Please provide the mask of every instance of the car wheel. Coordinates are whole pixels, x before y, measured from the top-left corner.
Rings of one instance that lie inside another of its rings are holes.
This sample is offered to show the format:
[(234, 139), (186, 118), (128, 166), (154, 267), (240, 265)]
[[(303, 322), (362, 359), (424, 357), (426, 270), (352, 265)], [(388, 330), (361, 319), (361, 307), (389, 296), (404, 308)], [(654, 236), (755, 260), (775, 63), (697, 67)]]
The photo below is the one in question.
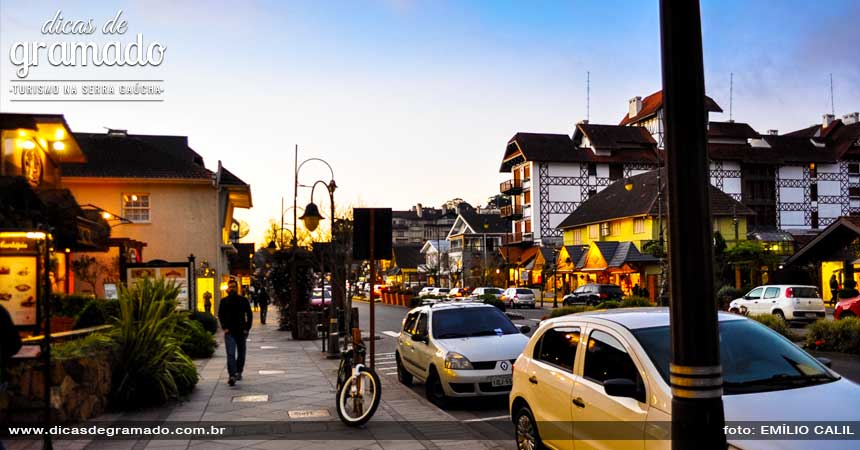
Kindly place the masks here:
[(402, 384), (406, 386), (412, 386), (413, 382), (413, 378), (412, 374), (407, 371), (403, 365), (399, 352), (396, 356), (396, 362), (398, 381)]
[(773, 312), (774, 315), (778, 317), (784, 321), (786, 321), (786, 318), (784, 313), (781, 310), (777, 310)]
[(440, 378), (435, 368), (431, 367), (430, 372), (425, 384), (425, 395), (427, 399), (441, 409), (445, 409), (449, 403), (449, 399), (445, 392)]
[(739, 314), (740, 314), (740, 310), (737, 308), (730, 308), (729, 311), (730, 313)]
[(515, 438), (518, 450), (542, 450), (546, 449), (540, 438), (536, 424), (531, 411), (527, 406), (522, 406), (515, 414), (514, 418), (515, 430)]
[(842, 311), (839, 317), (839, 319), (850, 318), (855, 317), (855, 314), (851, 311), (847, 310), (843, 310), (845, 311)]

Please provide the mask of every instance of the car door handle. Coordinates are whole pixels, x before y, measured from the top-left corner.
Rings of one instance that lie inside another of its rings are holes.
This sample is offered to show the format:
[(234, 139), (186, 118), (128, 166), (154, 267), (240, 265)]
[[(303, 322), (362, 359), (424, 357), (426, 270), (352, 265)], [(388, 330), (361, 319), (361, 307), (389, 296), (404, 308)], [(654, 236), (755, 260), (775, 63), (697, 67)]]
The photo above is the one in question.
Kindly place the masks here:
[(533, 384), (538, 384), (538, 380), (536, 376), (533, 375), (528, 378), (529, 382)]
[(572, 403), (576, 406), (580, 408), (584, 408), (586, 406), (585, 403), (581, 397), (577, 397), (572, 400)]

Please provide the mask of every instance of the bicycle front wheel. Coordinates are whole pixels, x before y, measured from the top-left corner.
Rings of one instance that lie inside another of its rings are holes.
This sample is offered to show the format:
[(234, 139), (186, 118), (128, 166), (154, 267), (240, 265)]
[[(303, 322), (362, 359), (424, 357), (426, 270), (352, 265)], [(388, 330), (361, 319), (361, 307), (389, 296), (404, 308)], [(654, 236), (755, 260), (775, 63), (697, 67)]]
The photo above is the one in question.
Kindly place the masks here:
[(371, 368), (365, 368), (357, 374), (352, 375), (346, 380), (337, 392), (337, 411), (340, 419), (348, 426), (360, 426), (367, 422), (372, 416), (380, 403), (381, 395), (381, 384), (378, 375)]

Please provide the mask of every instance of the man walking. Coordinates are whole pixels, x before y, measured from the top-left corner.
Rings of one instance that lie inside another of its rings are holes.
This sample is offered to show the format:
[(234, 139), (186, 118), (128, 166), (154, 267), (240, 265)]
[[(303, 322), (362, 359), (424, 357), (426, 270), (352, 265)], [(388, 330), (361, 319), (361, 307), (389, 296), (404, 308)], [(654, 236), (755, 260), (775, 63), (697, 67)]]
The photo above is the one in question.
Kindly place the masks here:
[(269, 303), (269, 297), (267, 292), (265, 288), (258, 287), (257, 294), (257, 301), (259, 306), (260, 316), (260, 324), (266, 325), (267, 311)]
[(839, 282), (835, 274), (834, 273), (831, 277), (829, 282), (832, 296), (830, 300), (830, 305), (834, 307), (838, 300)]
[(241, 380), (246, 356), (246, 340), (252, 325), (252, 313), (248, 299), (238, 294), (238, 283), (231, 279), (228, 283), (227, 296), (221, 302), (218, 312), (218, 316), (224, 335), (225, 346), (227, 354), (227, 364), (229, 376), (228, 384), (233, 387), (236, 381)]

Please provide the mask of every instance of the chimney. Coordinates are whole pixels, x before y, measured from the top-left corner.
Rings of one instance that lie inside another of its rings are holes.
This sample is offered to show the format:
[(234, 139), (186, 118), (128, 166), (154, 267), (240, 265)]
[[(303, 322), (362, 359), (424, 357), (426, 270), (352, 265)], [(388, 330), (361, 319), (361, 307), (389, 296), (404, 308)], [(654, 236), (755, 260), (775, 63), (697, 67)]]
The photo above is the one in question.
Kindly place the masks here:
[(768, 136), (769, 135), (775, 136), (778, 135), (778, 130), (776, 129), (769, 129), (767, 132)]
[(416, 213), (419, 218), (423, 217), (423, 208), (421, 203), (417, 203), (415, 207), (415, 209)]
[(852, 112), (854, 113), (847, 114), (843, 116), (842, 121), (845, 125), (856, 123), (860, 122), (860, 112)]
[(642, 99), (639, 95), (629, 100), (629, 108), (628, 117), (631, 118), (635, 117), (641, 111), (642, 107)]
[(835, 120), (835, 116), (832, 114), (825, 114), (821, 117), (823, 117), (822, 122), (822, 128), (826, 128)]

